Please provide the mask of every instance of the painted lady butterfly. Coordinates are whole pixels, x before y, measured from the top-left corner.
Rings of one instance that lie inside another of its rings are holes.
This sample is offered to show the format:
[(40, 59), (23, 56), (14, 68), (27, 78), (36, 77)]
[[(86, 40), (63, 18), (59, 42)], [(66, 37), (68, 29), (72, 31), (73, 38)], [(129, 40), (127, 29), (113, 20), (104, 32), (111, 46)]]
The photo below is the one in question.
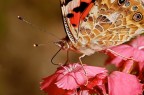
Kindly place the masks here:
[(140, 0), (61, 0), (61, 6), (65, 31), (67, 35), (67, 37), (56, 43), (62, 48), (68, 50), (73, 50), (77, 52), (81, 53), (85, 55), (90, 55), (96, 52), (97, 51), (105, 50), (113, 46), (116, 46), (128, 41), (132, 38), (140, 34), (144, 33), (144, 17), (143, 19), (144, 13), (144, 3)]

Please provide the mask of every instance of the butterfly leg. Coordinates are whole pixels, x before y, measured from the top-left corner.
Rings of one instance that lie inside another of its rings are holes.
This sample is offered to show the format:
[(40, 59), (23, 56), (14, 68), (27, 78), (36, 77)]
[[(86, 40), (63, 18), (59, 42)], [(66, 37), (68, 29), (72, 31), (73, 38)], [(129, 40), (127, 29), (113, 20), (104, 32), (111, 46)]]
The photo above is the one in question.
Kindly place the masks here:
[(111, 49), (106, 49), (106, 51), (108, 51), (115, 55), (123, 58), (127, 60), (135, 60), (132, 58), (124, 57), (124, 56), (116, 52)]
[(79, 57), (80, 64), (81, 64), (85, 74), (86, 76), (87, 74), (83, 66), (82, 60), (81, 59), (86, 56), (85, 55), (84, 53), (83, 55)]
[[(83, 55), (79, 57), (80, 64), (81, 64), (84, 71), (85, 76), (87, 77), (87, 72), (85, 70), (81, 59), (86, 56), (85, 55), (84, 53)], [(88, 77), (87, 80), (85, 84), (85, 87), (88, 83)]]
[(54, 65), (59, 65), (61, 64), (57, 64), (53, 62), (54, 59), (57, 55), (62, 49), (61, 47), (54, 55), (51, 59), (51, 63)]
[[(55, 65), (61, 65), (63, 64), (57, 64), (53, 62), (54, 59), (57, 55), (62, 49), (61, 47), (54, 55), (51, 60), (51, 63)], [(67, 65), (65, 64), (69, 63), (69, 51), (67, 51), (67, 58), (64, 64), (63, 65)]]
[(67, 49), (67, 58), (64, 65), (67, 65), (65, 64), (69, 63), (69, 51)]

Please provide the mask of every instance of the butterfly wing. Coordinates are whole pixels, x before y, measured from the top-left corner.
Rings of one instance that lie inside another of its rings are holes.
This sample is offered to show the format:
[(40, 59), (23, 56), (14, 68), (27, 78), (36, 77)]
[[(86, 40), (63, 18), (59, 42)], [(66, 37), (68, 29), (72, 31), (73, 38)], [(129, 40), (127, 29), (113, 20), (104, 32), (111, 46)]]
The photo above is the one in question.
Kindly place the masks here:
[(61, 0), (60, 3), (61, 3), (61, 7), (63, 18), (64, 25), (66, 33), (68, 36), (70, 40), (73, 44), (77, 42), (76, 41), (78, 38), (79, 27), (80, 21), (81, 20), (85, 18), (89, 12), (90, 8), (92, 7), (94, 3), (92, 3), (96, 0)]
[(132, 38), (140, 34), (144, 33), (144, 17), (143, 19), (144, 13), (144, 9), (140, 0), (96, 0), (94, 5), (89, 12), (89, 13), (85, 18), (85, 20), (81, 20), (80, 27), (80, 38), (79, 43), (86, 48), (90, 48), (94, 50), (98, 51), (114, 46), (121, 44), (128, 41)]

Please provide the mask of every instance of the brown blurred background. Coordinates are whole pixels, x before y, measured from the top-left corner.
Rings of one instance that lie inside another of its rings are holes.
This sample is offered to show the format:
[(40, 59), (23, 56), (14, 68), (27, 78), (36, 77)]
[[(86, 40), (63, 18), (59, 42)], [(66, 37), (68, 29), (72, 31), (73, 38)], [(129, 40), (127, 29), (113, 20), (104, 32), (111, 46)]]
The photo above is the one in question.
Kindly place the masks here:
[[(52, 43), (56, 41), (61, 38), (65, 37), (65, 33), (63, 28), (63, 24), (61, 19), (61, 15), (59, 3), (59, 0), (4, 0), (0, 0), (0, 95), (45, 95), (39, 88), (39, 83), (41, 80), (41, 78), (45, 77), (51, 74), (56, 70), (57, 66), (51, 64), (50, 60), (59, 48)], [(89, 63), (90, 65), (94, 65), (103, 66), (103, 63), (106, 58), (107, 57), (103, 54), (97, 53), (93, 55), (88, 57), (83, 58), (83, 63)], [(44, 30), (40, 31), (39, 31), (31, 26), (25, 23), (18, 20), (17, 17), (19, 15), (23, 17), (27, 20), (40, 27)], [(66, 59), (66, 53), (67, 52), (63, 51), (59, 53), (55, 59), (55, 63), (64, 62)], [(70, 56), (70, 60), (73, 62), (78, 62), (78, 56), (80, 56), (80, 54), (71, 53)], [(48, 42), (48, 45), (43, 46), (35, 48), (33, 46), (34, 43), (42, 43), (47, 44)], [(50, 33), (54, 34), (55, 36), (51, 35)]]

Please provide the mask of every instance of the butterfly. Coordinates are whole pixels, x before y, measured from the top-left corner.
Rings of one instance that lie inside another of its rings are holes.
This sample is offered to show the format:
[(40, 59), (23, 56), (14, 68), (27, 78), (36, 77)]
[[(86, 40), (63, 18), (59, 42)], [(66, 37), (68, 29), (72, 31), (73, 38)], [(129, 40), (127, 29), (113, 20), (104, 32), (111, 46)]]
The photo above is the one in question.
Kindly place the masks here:
[(65, 50), (72, 50), (76, 52), (81, 53), (84, 55), (90, 55), (95, 53), (96, 52), (109, 49), (111, 47), (119, 45), (128, 41), (138, 35), (144, 33), (144, 3), (140, 0), (60, 0), (60, 3), (62, 12), (62, 16), (65, 29), (67, 36), (61, 40), (56, 43), (60, 47)]

